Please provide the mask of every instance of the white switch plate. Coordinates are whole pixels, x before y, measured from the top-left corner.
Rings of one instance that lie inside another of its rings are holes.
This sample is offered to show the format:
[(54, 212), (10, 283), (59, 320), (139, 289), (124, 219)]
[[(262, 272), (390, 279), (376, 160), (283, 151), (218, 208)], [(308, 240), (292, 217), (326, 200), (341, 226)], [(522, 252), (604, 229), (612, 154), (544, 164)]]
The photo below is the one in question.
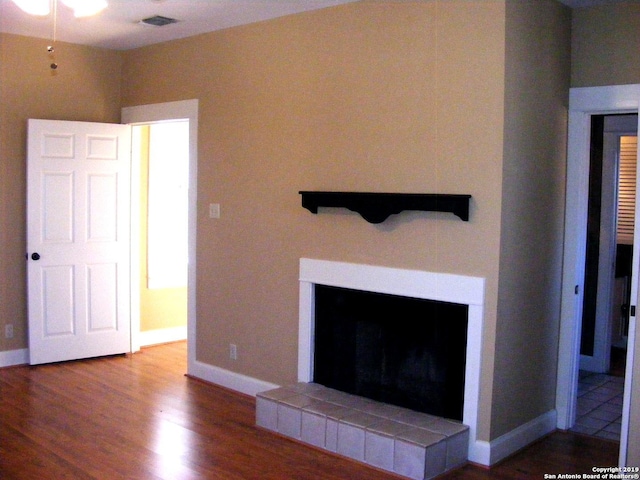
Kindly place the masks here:
[(212, 218), (220, 218), (220, 204), (215, 203), (211, 203), (210, 205), (209, 203), (209, 217)]

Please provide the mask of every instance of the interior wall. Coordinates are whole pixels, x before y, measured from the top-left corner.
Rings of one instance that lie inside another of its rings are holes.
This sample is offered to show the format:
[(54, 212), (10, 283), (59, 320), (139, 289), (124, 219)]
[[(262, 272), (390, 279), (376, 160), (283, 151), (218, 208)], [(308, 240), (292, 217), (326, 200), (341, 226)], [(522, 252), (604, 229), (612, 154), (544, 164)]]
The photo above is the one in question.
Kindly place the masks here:
[[(56, 42), (56, 60), (60, 67), (53, 72), (50, 68), (51, 61), (46, 50), (51, 41), (0, 33), (0, 253), (0, 352), (27, 348), (27, 318), (25, 251), (26, 239), (26, 137), (27, 118), (104, 122), (118, 122), (120, 117), (120, 105), (122, 60), (119, 52), (86, 47), (60, 42)], [(4, 339), (5, 324), (14, 324), (14, 339)]]
[(505, 142), (502, 187), (502, 218), (499, 292), (491, 437), (495, 438), (554, 409), (558, 354), (566, 166), (567, 119), (570, 66), (571, 10), (555, 1), (507, 2), (505, 117)]
[(493, 385), (492, 438), (497, 437), (555, 408), (555, 386), (560, 310), (564, 208), (567, 118), (570, 66), (571, 11), (556, 1), (507, 2), (505, 117), (505, 143), (502, 185), (502, 228), (495, 363), (496, 374)]
[[(506, 9), (504, 1), (439, 0), (428, 2), (361, 2), (245, 26), (121, 53), (62, 44), (58, 46), (58, 74), (51, 78), (43, 41), (3, 35), (0, 49), (2, 208), (2, 291), (2, 319), (25, 317), (24, 281), (24, 204), (14, 207), (16, 198), (24, 198), (24, 137), (26, 117), (100, 121), (119, 121), (121, 85), (123, 105), (129, 106), (194, 98), (200, 99), (197, 348), (199, 361), (279, 384), (295, 381), (297, 365), (298, 261), (301, 256), (486, 277), (486, 287), (479, 431), (480, 439), (488, 440), (547, 406), (549, 393), (546, 389), (523, 414), (513, 414), (518, 405), (499, 393), (502, 388), (519, 388), (515, 379), (522, 367), (505, 361), (524, 339), (512, 323), (515, 302), (501, 296), (500, 328), (497, 324), (499, 271), (514, 272), (503, 264), (511, 252), (522, 253), (511, 236), (503, 235), (501, 221), (523, 233), (535, 233), (531, 225), (519, 225), (513, 216), (503, 215), (502, 205), (521, 195), (541, 217), (543, 202), (529, 199), (530, 189), (503, 192), (503, 175), (524, 182), (514, 161), (503, 166), (503, 151), (519, 145), (521, 130), (505, 129), (505, 118), (512, 120), (515, 107), (504, 104), (518, 99), (505, 94), (505, 59)], [(364, 222), (355, 212), (323, 208), (317, 216), (301, 208), (298, 190), (339, 190), (468, 193), (474, 196), (469, 223), (447, 214), (406, 212), (376, 226)], [(554, 141), (547, 152), (525, 143), (534, 184), (556, 169), (555, 156), (559, 147)], [(554, 342), (548, 328), (553, 322), (553, 300), (540, 321), (545, 328), (536, 340)], [(536, 138), (556, 138), (557, 115), (544, 124)], [(23, 319), (15, 334), (20, 339), (3, 349), (23, 348), (27, 342)], [(554, 283), (555, 260), (550, 260), (550, 277), (533, 297), (537, 298)], [(221, 203), (222, 218), (208, 219), (207, 203)], [(228, 359), (228, 343), (238, 345), (238, 361)], [(532, 166), (549, 152), (553, 158), (538, 170)], [(544, 237), (554, 239), (556, 216)], [(494, 377), (495, 358), (505, 379)], [(558, 72), (549, 84), (556, 92)], [(542, 276), (526, 261), (523, 265)], [(555, 108), (556, 99), (544, 99)]]
[[(503, 135), (504, 1), (467, 2), (458, 0), (423, 2), (361, 2), (288, 17), (124, 52), (123, 102), (125, 106), (198, 98), (200, 107), (197, 314), (197, 360), (277, 384), (291, 383), (297, 379), (298, 258), (309, 257), (487, 277), (480, 437), (488, 438), (498, 270)], [(301, 208), (299, 190), (330, 190), (463, 193), (473, 194), (470, 222), (463, 222), (449, 214), (406, 212), (374, 227), (354, 213), (339, 209), (322, 209), (317, 216)], [(207, 203), (221, 203), (221, 219), (208, 219)], [(229, 343), (238, 346), (238, 360), (229, 360)]]
[(576, 9), (572, 13), (572, 60), (571, 87), (619, 85), (640, 83), (640, 19), (640, 1), (624, 1), (619, 3)]

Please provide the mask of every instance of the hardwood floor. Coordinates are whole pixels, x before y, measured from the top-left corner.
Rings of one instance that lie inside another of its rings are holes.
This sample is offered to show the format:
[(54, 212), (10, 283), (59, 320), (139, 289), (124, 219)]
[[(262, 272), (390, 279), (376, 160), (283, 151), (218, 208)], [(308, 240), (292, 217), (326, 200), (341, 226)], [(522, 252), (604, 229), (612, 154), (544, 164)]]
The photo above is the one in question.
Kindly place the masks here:
[[(31, 367), (16, 367), (0, 370), (0, 478), (4, 480), (22, 479), (128, 479), (210, 479), (391, 480), (399, 477), (294, 442), (255, 427), (255, 400), (184, 376), (186, 369), (186, 344), (179, 343), (145, 349), (139, 354)], [(616, 443), (560, 432), (552, 435), (490, 470), (468, 465), (441, 478), (450, 479), (466, 478), (475, 479), (542, 478), (544, 473), (588, 473), (592, 466), (611, 466), (616, 464), (618, 447)]]

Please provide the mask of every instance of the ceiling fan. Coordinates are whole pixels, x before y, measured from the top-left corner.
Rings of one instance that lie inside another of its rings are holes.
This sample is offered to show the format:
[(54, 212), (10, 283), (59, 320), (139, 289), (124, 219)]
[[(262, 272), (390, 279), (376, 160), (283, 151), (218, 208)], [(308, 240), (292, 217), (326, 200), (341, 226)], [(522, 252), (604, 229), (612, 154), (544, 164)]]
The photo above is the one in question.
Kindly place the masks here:
[[(28, 14), (40, 16), (49, 16), (53, 7), (53, 28), (52, 43), (47, 48), (48, 55), (51, 59), (50, 68), (54, 74), (58, 67), (55, 57), (55, 47), (57, 24), (57, 14), (58, 0), (12, 0), (19, 8)], [(94, 15), (105, 9), (108, 4), (106, 0), (59, 0), (62, 4), (72, 9), (74, 13), (75, 17), (86, 17)]]

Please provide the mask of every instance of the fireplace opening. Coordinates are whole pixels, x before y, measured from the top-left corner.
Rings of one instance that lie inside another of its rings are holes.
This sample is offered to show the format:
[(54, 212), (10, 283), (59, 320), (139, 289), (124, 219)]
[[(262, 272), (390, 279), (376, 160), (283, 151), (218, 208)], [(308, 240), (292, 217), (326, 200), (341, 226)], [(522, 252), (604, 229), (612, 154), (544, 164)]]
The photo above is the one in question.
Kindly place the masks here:
[(315, 310), (314, 363), (313, 382), (356, 395), (434, 415), (457, 420), (463, 420), (467, 339), (468, 305), (334, 287), (315, 284)]

